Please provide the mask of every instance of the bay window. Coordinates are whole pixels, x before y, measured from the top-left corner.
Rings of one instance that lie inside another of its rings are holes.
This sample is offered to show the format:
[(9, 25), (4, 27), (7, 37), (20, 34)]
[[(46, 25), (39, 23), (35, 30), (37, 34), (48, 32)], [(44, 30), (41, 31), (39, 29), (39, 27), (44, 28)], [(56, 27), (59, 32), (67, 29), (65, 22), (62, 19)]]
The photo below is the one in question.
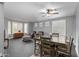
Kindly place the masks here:
[(18, 22), (8, 21), (8, 34), (12, 34), (20, 31), (21, 32), (28, 33), (28, 23), (24, 23)]

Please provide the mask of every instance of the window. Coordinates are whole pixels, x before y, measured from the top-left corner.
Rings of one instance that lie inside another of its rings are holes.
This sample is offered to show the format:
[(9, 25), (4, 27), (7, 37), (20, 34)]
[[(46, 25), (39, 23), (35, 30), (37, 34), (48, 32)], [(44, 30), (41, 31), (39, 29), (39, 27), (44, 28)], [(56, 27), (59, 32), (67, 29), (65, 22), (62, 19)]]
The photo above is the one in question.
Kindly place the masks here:
[(17, 31), (23, 32), (22, 28), (23, 29), (22, 23), (14, 22), (12, 22), (12, 33), (14, 33), (19, 32)]
[(11, 34), (11, 21), (8, 21), (8, 34)]
[[(14, 22), (8, 21), (8, 34), (12, 34), (20, 31), (21, 32), (28, 33), (28, 23), (26, 23)], [(24, 25), (23, 26), (23, 24), (24, 24)]]
[(25, 23), (24, 26), (24, 33), (28, 33), (28, 23)]
[(65, 42), (66, 29), (66, 20), (56, 20), (58, 21), (53, 21), (52, 24), (52, 33), (59, 33), (59, 41)]
[(66, 21), (64, 20), (59, 20), (57, 21), (53, 21), (52, 24), (52, 32), (55, 33), (59, 33), (61, 35), (65, 35), (66, 31)]

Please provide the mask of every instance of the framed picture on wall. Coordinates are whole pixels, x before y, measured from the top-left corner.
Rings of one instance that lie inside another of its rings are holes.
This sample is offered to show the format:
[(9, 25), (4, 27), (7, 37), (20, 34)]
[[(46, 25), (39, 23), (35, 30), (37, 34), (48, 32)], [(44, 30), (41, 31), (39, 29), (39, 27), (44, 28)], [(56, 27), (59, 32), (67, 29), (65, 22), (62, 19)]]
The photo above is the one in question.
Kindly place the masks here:
[(46, 23), (45, 21), (45, 26), (48, 27), (50, 25), (48, 20)]
[(40, 22), (39, 25), (41, 27), (43, 27), (43, 22)]
[(38, 25), (38, 23), (36, 23), (35, 22), (34, 27), (37, 27)]

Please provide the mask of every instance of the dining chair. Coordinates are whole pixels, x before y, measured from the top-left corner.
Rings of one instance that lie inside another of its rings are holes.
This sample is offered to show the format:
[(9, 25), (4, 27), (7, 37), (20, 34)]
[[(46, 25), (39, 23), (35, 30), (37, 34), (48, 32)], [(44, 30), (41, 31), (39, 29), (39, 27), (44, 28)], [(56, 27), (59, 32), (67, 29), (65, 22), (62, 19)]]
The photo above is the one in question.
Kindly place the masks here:
[(65, 44), (60, 44), (57, 48), (57, 56), (66, 57), (66, 56), (69, 57), (71, 56), (72, 47), (74, 38), (72, 38), (70, 42), (69, 41), (69, 45), (68, 42), (65, 46)]
[[(51, 37), (51, 41), (55, 42), (59, 42), (59, 33), (52, 33)], [(54, 50), (55, 53), (54, 53), (56, 57), (56, 52), (57, 48), (56, 50), (57, 46), (58, 45), (54, 44), (54, 48), (55, 52)]]
[(34, 53), (35, 55), (39, 55), (40, 53), (40, 49), (41, 41), (39, 33), (38, 35), (37, 33), (34, 39)]
[(50, 41), (45, 40), (41, 40), (41, 56), (44, 57), (51, 57), (52, 53), (51, 55), (51, 50)]
[(53, 57), (54, 55), (54, 50), (53, 45), (55, 45), (51, 42), (51, 38), (43, 37), (41, 37), (41, 47), (40, 51), (42, 51), (40, 53), (41, 57)]
[(44, 32), (43, 31), (39, 31), (38, 34), (41, 36), (39, 37), (44, 36)]
[(59, 37), (59, 33), (52, 33), (53, 38), (55, 35), (55, 37)]
[(52, 33), (51, 40), (54, 41), (59, 41), (59, 33)]

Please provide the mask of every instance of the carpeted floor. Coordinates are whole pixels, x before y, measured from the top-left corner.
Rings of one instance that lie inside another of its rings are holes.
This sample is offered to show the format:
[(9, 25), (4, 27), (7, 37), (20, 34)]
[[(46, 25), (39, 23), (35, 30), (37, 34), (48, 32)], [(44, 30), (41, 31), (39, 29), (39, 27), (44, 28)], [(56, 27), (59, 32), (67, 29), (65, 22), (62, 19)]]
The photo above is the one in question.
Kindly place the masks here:
[[(24, 42), (23, 43), (22, 38), (18, 39), (12, 40), (14, 39), (9, 40), (9, 48), (7, 50), (8, 57), (29, 57), (33, 55), (34, 55), (34, 42), (33, 41), (31, 42)], [(73, 57), (76, 57), (77, 56), (76, 53), (74, 46), (72, 50), (73, 51), (72, 54)]]
[(7, 51), (9, 57), (31, 57), (29, 56), (33, 55), (34, 49), (34, 44), (31, 40), (31, 42), (23, 42), (22, 39), (21, 37), (21, 39), (17, 39), (13, 40), (14, 39), (10, 40), (9, 41), (9, 47)]

